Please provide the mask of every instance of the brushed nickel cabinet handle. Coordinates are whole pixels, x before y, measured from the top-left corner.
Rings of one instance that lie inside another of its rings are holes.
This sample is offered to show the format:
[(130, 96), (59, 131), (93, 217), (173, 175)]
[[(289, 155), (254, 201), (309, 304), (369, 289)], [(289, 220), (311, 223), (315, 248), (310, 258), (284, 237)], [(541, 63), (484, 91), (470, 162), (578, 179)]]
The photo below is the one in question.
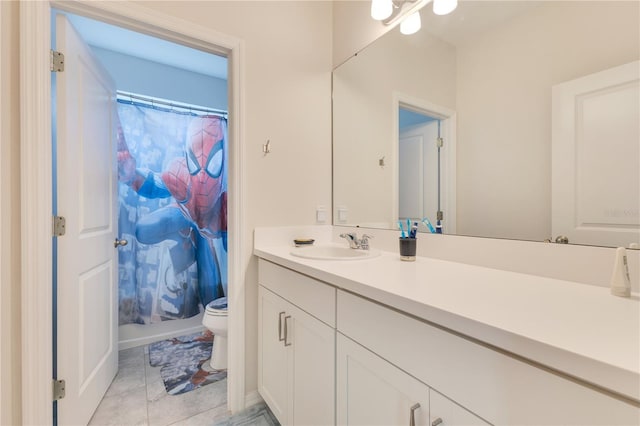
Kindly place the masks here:
[(278, 331), (279, 341), (283, 341), (284, 339), (282, 332), (282, 318), (285, 313), (284, 311), (279, 313), (278, 327)]
[(410, 407), (410, 419), (409, 426), (415, 426), (415, 411), (420, 408), (420, 405), (421, 404), (417, 403)]
[(435, 419), (431, 424), (433, 426), (437, 426), (443, 423), (443, 420), (439, 417)]
[(285, 316), (284, 321), (284, 346), (291, 346), (291, 342), (288, 342), (288, 321), (286, 321), (292, 317), (290, 316)]

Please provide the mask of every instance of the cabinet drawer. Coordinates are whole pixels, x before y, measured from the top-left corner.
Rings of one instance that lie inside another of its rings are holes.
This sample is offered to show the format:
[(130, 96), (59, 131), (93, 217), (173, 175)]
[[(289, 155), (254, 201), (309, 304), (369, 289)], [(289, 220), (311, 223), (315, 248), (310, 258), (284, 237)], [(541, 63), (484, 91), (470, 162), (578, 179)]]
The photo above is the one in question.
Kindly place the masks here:
[(545, 425), (549, 424), (600, 425), (620, 425), (639, 424), (640, 414), (638, 407), (519, 360), (390, 309), (345, 292), (338, 290), (337, 303), (337, 328), (339, 332), (348, 336), (490, 423), (506, 425)]
[(259, 284), (265, 287), (332, 327), (335, 328), (335, 296), (336, 288), (309, 277), (279, 266), (263, 259), (259, 259)]

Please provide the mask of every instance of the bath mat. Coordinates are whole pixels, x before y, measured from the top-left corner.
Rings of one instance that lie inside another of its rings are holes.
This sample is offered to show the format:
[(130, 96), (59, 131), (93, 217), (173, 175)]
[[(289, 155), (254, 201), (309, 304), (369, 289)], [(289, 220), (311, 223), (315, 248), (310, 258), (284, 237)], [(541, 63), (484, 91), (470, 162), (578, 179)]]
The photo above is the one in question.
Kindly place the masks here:
[(226, 378), (227, 370), (213, 370), (209, 364), (213, 343), (213, 334), (209, 331), (204, 332), (165, 340), (149, 344), (149, 360), (152, 367), (161, 366), (160, 373), (167, 393), (171, 395), (178, 395)]

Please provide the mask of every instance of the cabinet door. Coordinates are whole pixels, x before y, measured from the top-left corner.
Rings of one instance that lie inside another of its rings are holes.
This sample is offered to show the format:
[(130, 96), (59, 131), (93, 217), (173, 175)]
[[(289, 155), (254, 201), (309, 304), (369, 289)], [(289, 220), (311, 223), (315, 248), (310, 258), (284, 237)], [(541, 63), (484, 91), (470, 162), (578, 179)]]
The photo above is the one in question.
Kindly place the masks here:
[(430, 424), (433, 426), (487, 426), (489, 424), (462, 407), (442, 395), (431, 388), (430, 393)]
[(259, 285), (258, 361), (258, 386), (259, 392), (280, 423), (287, 424), (287, 377), (288, 373), (287, 364), (287, 352), (284, 343), (284, 318), (286, 314), (286, 301)]
[(335, 330), (298, 308), (291, 305), (287, 308), (286, 343), (289, 351), (290, 390), (289, 423), (293, 425), (320, 425), (325, 426), (335, 424)]
[(429, 420), (429, 388), (424, 384), (338, 332), (337, 337), (337, 425), (404, 425), (409, 426), (414, 415), (414, 425), (427, 425)]

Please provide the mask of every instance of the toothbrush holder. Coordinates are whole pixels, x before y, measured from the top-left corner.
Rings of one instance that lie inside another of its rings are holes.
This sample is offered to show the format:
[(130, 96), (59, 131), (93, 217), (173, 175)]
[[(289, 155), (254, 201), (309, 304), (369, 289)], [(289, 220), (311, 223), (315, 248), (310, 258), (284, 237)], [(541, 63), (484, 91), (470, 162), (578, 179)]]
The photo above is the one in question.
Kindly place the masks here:
[(400, 237), (399, 239), (399, 243), (400, 259), (403, 261), (415, 261), (416, 257), (416, 250), (417, 240), (416, 238)]

